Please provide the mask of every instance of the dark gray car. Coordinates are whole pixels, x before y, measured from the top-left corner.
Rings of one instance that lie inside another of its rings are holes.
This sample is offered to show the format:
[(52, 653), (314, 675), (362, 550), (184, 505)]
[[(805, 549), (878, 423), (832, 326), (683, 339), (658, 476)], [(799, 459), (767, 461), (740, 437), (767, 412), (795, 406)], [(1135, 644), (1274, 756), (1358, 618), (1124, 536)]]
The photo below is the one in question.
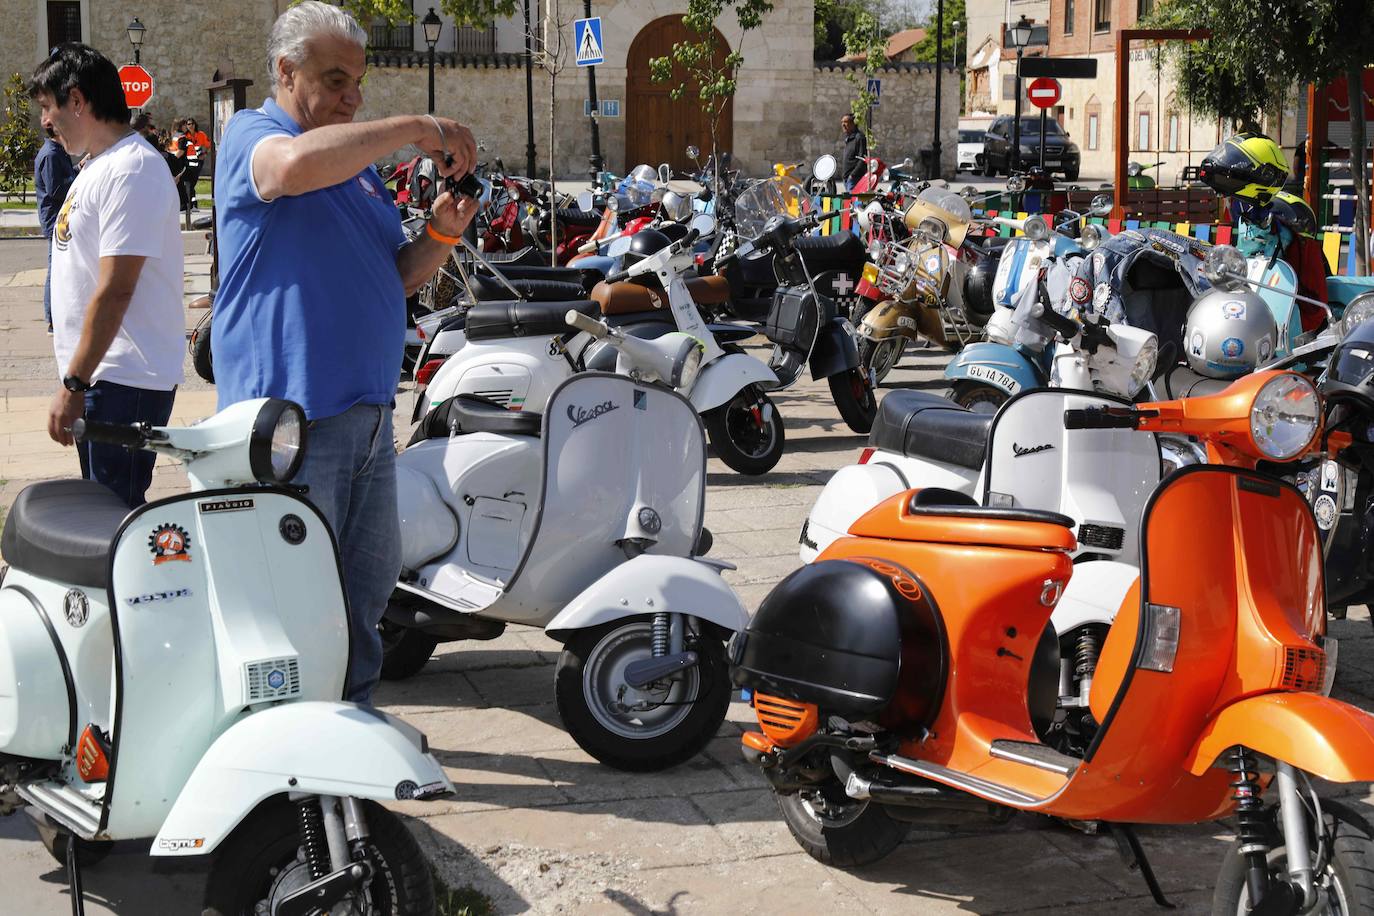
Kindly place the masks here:
[[(1012, 146), (1013, 116), (1003, 116), (996, 119), (985, 134), (983, 153), (983, 172), (990, 177), (1024, 171), (1040, 163), (1040, 117), (1022, 115), (1021, 122), (1019, 155), (1013, 156)], [(1045, 140), (1045, 174), (1062, 173), (1067, 181), (1077, 181), (1080, 169), (1080, 151), (1056, 120), (1051, 118), (1046, 121)]]

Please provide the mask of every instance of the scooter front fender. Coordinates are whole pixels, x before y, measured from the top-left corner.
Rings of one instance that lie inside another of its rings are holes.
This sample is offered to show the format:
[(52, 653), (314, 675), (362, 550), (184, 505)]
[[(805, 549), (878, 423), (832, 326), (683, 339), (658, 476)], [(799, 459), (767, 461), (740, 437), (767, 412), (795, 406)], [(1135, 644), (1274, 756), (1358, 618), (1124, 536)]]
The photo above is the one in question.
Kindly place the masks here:
[(688, 397), (697, 412), (701, 413), (726, 403), (748, 384), (761, 383), (768, 387), (775, 386), (779, 383), (776, 374), (757, 358), (740, 353), (728, 353), (703, 367)]
[(832, 318), (820, 329), (809, 360), (809, 367), (813, 380), (818, 380), (849, 371), (859, 365), (857, 346), (844, 318)]
[(1374, 715), (1316, 692), (1261, 693), (1226, 706), (1209, 722), (1184, 765), (1195, 775), (1203, 775), (1230, 746), (1238, 745), (1289, 764), (1308, 773), (1333, 782), (1361, 782), (1374, 780)]
[(1039, 387), (1043, 384), (1034, 366), (1021, 352), (1007, 345), (990, 342), (978, 342), (963, 348), (946, 366), (944, 377), (952, 382), (968, 380), (990, 385), (1011, 394), (1027, 389)]
[(375, 709), (344, 702), (301, 702), (282, 705), (246, 716), (228, 729), (210, 746), (187, 781), (152, 844), (149, 854), (161, 856), (203, 855), (212, 852), (259, 804), (276, 794), (295, 793), (359, 797), (385, 801), (436, 797), (453, 791), (454, 787), (428, 749), (424, 735), (403, 721)]
[(748, 614), (736, 594), (722, 578), (718, 569), (703, 562), (683, 557), (641, 554), (607, 573), (569, 602), (545, 628), (546, 635), (562, 643), (575, 631), (598, 626), (621, 618), (664, 612), (687, 614), (718, 625), (732, 632), (741, 630), (748, 624)]

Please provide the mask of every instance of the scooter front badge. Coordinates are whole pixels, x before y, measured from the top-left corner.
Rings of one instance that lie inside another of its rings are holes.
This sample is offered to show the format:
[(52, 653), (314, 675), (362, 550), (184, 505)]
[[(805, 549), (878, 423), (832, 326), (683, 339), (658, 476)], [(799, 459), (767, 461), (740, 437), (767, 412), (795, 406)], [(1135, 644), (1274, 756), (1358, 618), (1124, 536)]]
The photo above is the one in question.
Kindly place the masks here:
[(185, 529), (175, 524), (164, 524), (155, 528), (149, 538), (149, 547), (154, 557), (153, 562), (154, 566), (173, 561), (190, 561), (190, 539)]

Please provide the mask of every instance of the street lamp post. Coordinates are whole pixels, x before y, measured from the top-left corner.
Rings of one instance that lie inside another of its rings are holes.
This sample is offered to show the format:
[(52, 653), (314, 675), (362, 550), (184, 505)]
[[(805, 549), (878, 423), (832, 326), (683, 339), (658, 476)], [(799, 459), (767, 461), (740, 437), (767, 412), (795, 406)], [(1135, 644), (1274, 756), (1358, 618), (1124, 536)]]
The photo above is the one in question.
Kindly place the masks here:
[(134, 51), (135, 60), (135, 64), (141, 63), (140, 58), (140, 52), (144, 39), (145, 27), (137, 17), (127, 27), (127, 34)]
[(424, 36), (428, 49), (428, 113), (433, 114), (435, 110), (435, 50), (441, 34), (443, 24), (441, 19), (437, 16), (432, 6), (422, 22)]
[(531, 178), (535, 177), (536, 165), (536, 150), (534, 138), (534, 119), (532, 99), (532, 40), (530, 0), (524, 0), (523, 6), (524, 18), (524, 54), (527, 136), (526, 159), (526, 175)]
[(943, 30), (944, 0), (937, 0), (936, 23), (936, 66), (935, 71), (934, 136), (931, 153), (931, 173), (927, 178), (942, 178), (941, 157), (942, 153), (941, 130), (942, 98)]
[(1032, 30), (1032, 23), (1023, 15), (1017, 23), (1007, 30), (1008, 37), (1016, 50), (1017, 69), (1015, 83), (1014, 119), (1011, 149), (1008, 159), (1008, 174), (1015, 172), (1020, 156), (1020, 121), (1022, 110), (1022, 84), (1020, 72), (1024, 49), (1028, 45)]

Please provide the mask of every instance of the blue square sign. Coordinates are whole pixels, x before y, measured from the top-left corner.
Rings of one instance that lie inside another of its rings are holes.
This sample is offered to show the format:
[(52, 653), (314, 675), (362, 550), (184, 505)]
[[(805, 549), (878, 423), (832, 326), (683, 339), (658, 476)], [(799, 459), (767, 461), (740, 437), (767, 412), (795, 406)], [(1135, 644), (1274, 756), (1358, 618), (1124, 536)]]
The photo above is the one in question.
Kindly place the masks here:
[(872, 106), (877, 107), (880, 105), (881, 88), (881, 78), (867, 78), (867, 92), (872, 98)]
[(576, 65), (580, 67), (604, 64), (601, 21), (600, 16), (574, 20), (574, 41)]

